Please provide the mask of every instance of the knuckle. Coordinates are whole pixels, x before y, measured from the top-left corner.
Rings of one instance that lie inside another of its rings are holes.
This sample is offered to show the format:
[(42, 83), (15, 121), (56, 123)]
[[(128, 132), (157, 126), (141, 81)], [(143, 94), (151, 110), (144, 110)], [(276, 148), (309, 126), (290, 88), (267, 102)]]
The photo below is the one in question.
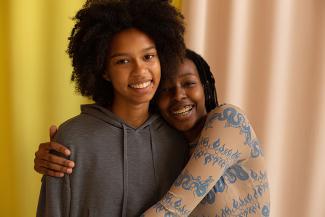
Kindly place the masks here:
[(50, 168), (50, 163), (47, 161), (45, 161), (44, 165), (46, 168)]
[(55, 158), (51, 155), (49, 155), (48, 160), (52, 162), (54, 159), (52, 158)]
[(66, 168), (62, 166), (60, 166), (59, 171), (62, 172), (66, 172)]

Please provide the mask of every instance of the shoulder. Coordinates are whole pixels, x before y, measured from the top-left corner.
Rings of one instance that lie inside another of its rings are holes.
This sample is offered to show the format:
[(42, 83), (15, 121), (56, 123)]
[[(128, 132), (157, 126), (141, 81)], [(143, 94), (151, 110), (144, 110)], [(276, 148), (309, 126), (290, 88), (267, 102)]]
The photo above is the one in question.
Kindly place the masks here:
[(89, 115), (85, 114), (80, 114), (76, 116), (69, 119), (64, 122), (59, 126), (58, 131), (55, 138), (57, 142), (64, 143), (62, 144), (68, 143), (72, 140), (76, 140), (77, 138), (81, 138), (87, 135), (91, 132), (92, 132), (96, 129), (100, 128), (102, 122), (95, 118)]
[[(226, 104), (216, 108), (209, 113), (205, 125), (205, 129), (208, 129), (212, 128), (216, 131), (222, 132), (226, 135), (231, 135), (231, 137), (240, 139), (244, 142), (237, 144), (243, 144), (247, 148), (250, 153), (251, 157), (255, 158), (263, 155), (263, 153), (253, 127), (249, 121), (246, 115), (243, 110), (236, 106), (230, 104)], [(232, 132), (228, 134), (223, 132), (224, 131)]]
[(89, 124), (87, 123), (91, 122), (92, 117), (87, 115), (81, 114), (78, 115), (67, 120), (62, 123), (59, 127), (59, 131), (64, 132), (70, 132), (81, 128)]
[(240, 108), (239, 107), (232, 104), (223, 104), (219, 106), (218, 106), (214, 109), (210, 111), (208, 115), (212, 114), (213, 113), (224, 113), (224, 112), (228, 113), (232, 113), (236, 114), (239, 113), (244, 114), (244, 111)]
[(206, 125), (210, 125), (214, 123), (215, 122), (226, 122), (227, 125), (230, 125), (234, 127), (239, 127), (243, 125), (247, 125), (248, 124), (248, 120), (243, 110), (236, 106), (231, 104), (224, 104), (217, 107), (208, 113), (206, 123)]

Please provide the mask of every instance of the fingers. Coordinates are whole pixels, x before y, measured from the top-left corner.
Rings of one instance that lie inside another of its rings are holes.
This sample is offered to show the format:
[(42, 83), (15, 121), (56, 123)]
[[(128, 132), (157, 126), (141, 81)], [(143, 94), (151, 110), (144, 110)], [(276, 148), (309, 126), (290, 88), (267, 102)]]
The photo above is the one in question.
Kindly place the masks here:
[(51, 125), (49, 131), (50, 141), (53, 141), (55, 134), (56, 136), (57, 129), (56, 125)]
[(48, 151), (53, 150), (62, 154), (67, 157), (71, 154), (70, 150), (68, 149), (64, 146), (58, 143), (52, 142), (45, 142), (47, 143), (42, 143), (40, 144), (38, 152), (42, 152), (40, 153), (46, 152), (50, 152)]
[(53, 171), (45, 167), (40, 166), (45, 164), (43, 164), (40, 162), (42, 161), (36, 158), (34, 160), (34, 170), (41, 174), (46, 175), (47, 175), (55, 177), (63, 177), (65, 173), (57, 171)]
[(35, 170), (41, 174), (50, 176), (55, 177), (63, 177), (64, 175), (64, 173), (53, 171), (50, 170), (42, 167), (34, 167)]
[(65, 156), (69, 156), (70, 154), (70, 150), (63, 146), (57, 143), (53, 142), (53, 140), (57, 132), (57, 130), (58, 130), (56, 125), (51, 125), (49, 131), (50, 141), (51, 141), (48, 147), (46, 148), (54, 150), (65, 155)]
[(47, 170), (51, 170), (51, 171), (64, 173), (71, 174), (72, 172), (72, 168), (53, 163), (52, 162), (41, 159), (35, 159), (34, 163), (38, 170), (38, 168), (41, 168)]
[[(40, 150), (35, 153), (35, 160), (38, 161), (45, 161), (49, 163), (47, 164), (54, 165), (58, 165), (72, 169), (75, 165), (74, 162), (66, 159), (62, 157), (58, 156), (54, 154), (49, 153), (49, 151), (47, 150), (44, 151)], [(44, 164), (41, 165), (43, 166), (50, 169), (56, 169), (51, 167)]]

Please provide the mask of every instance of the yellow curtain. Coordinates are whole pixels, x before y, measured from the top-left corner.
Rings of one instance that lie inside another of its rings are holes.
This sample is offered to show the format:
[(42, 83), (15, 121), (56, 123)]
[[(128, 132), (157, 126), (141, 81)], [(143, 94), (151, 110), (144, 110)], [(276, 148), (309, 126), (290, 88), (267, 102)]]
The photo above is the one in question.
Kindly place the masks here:
[[(0, 5), (0, 97), (1, 101), (0, 112), (0, 196), (0, 215), (8, 217), (30, 217), (35, 216), (41, 177), (33, 171), (33, 163), (34, 153), (39, 143), (48, 140), (48, 134), (46, 130), (52, 122), (58, 124), (79, 113), (79, 104), (89, 101), (75, 94), (73, 86), (70, 82), (71, 67), (70, 61), (65, 52), (67, 45), (67, 39), (74, 23), (71, 19), (85, 1), (79, 0), (68, 1), (64, 0), (32, 0), (28, 1), (14, 0), (1, 0)], [(174, 0), (173, 5), (180, 7), (181, 0)]]
[(65, 52), (67, 44), (67, 38), (71, 30), (73, 23), (71, 19), (82, 4), (81, 0), (68, 1), (60, 0), (52, 1), (33, 0), (29, 1), (13, 0), (2, 0), (0, 4), (1, 29), (0, 42), (0, 68), (1, 72), (0, 83), (1, 104), (0, 109), (1, 120), (0, 139), (0, 162), (1, 182), (0, 189), (1, 195), (0, 208), (1, 216), (16, 217), (24, 217), (35, 216), (41, 176), (33, 172), (33, 163), (34, 153), (39, 143), (48, 140), (46, 128), (52, 123), (59, 123), (79, 112), (79, 104), (87, 101), (74, 93), (74, 88), (70, 81), (71, 63)]

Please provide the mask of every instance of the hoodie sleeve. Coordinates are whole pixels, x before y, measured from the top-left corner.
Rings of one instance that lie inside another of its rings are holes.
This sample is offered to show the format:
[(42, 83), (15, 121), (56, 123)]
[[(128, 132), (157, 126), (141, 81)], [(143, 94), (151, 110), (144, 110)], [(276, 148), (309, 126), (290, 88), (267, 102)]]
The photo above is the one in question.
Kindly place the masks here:
[(188, 216), (217, 182), (224, 173), (226, 169), (235, 164), (249, 158), (251, 150), (248, 144), (254, 142), (256, 138), (251, 126), (243, 113), (236, 107), (227, 105), (217, 108), (209, 113), (204, 127), (201, 132), (200, 138), (196, 147), (189, 161), (170, 189), (162, 199), (143, 214), (144, 217), (156, 216)]
[(37, 211), (37, 217), (68, 217), (70, 212), (70, 191), (69, 176), (67, 175), (63, 178), (58, 178), (47, 176), (43, 176)]

